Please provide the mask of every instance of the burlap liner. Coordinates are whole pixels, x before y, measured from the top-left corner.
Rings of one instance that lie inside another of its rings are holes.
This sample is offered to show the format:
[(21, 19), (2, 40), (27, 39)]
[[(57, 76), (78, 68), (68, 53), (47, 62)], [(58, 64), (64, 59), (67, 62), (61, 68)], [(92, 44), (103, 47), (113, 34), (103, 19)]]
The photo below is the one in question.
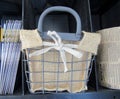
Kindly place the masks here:
[[(76, 44), (80, 45), (79, 46), (78, 50), (84, 55), (79, 59), (74, 57), (73, 58), (71, 54), (67, 53), (66, 54), (67, 62), (69, 62), (73, 61), (73, 63), (67, 63), (68, 71), (69, 72), (64, 73), (64, 67), (60, 57), (59, 53), (55, 51), (55, 50), (51, 52), (51, 51), (46, 53), (43, 55), (28, 57), (28, 51), (26, 50), (27, 59), (31, 60), (31, 61), (28, 62), (29, 67), (29, 71), (31, 72), (33, 72), (29, 74), (29, 80), (31, 81), (30, 85), (30, 89), (32, 93), (33, 92), (40, 90), (54, 91), (58, 89), (58, 92), (59, 91), (68, 90), (69, 92), (73, 92), (73, 93), (82, 91), (87, 89), (87, 85), (85, 84), (88, 82), (83, 80), (87, 80), (88, 75), (88, 71), (92, 54), (97, 54), (97, 49), (100, 42), (100, 36), (99, 34), (83, 32), (84, 34), (83, 39), (80, 41), (76, 42), (68, 41), (64, 41), (64, 43)], [(23, 42), (26, 42), (31, 43), (29, 41), (30, 40), (32, 41), (28, 36), (26, 40), (27, 41), (23, 40), (26, 38), (21, 39), (23, 45), (26, 45), (26, 46), (27, 47), (23, 46), (23, 50), (25, 48), (31, 48), (40, 45), (42, 41), (39, 42), (33, 41), (34, 42), (35, 46), (29, 44), (27, 45)], [(40, 61), (35, 61), (33, 62), (32, 60), (43, 60), (43, 56), (44, 57), (44, 61), (50, 61), (48, 62), (44, 62), (44, 63)], [(60, 59), (60, 64), (56, 63), (54, 64), (49, 62), (58, 62), (58, 59)], [(84, 62), (74, 63), (77, 61), (83, 61), (84, 59)], [(34, 31), (28, 30), (27, 32), (31, 31), (32, 34), (32, 31), (34, 36)], [(36, 50), (31, 50), (30, 53), (34, 51)], [(61, 73), (58, 73), (58, 66), (59, 68), (59, 72)], [(71, 79), (71, 74), (73, 74), (73, 76)], [(43, 63), (44, 65), (44, 70), (43, 69)], [(33, 83), (35, 82), (40, 82), (38, 83)], [(76, 70), (77, 71), (72, 71), (72, 70)], [(34, 72), (38, 72), (37, 73), (33, 73)], [(43, 75), (44, 75), (44, 79), (43, 79)], [(58, 79), (58, 83), (57, 85), (57, 81)], [(72, 87), (71, 89), (71, 85), (72, 83)], [(30, 35), (25, 35), (27, 36), (31, 35), (29, 34)], [(40, 47), (39, 47), (40, 49), (42, 48)], [(50, 73), (51, 70), (52, 73)], [(85, 60), (90, 60), (88, 61)], [(72, 67), (73, 64), (73, 69)], [(57, 72), (55, 73), (52, 72)], [(22, 34), (24, 34), (23, 32)], [(49, 72), (47, 72), (48, 70)], [(42, 73), (44, 72), (44, 74)], [(44, 80), (44, 83), (43, 81)], [(65, 82), (62, 82), (63, 81)], [(75, 82), (72, 82), (73, 81)], [(58, 85), (58, 88), (57, 87)], [(28, 39), (29, 38), (29, 40)]]
[[(64, 73), (64, 67), (62, 63), (60, 64), (59, 65), (59, 72), (63, 72), (62, 73), (58, 73), (58, 63), (54, 64), (49, 62), (50, 63), (46, 62), (42, 63), (43, 62), (29, 62), (29, 71), (34, 72), (39, 72), (37, 73), (31, 73), (29, 77), (31, 82), (40, 82), (39, 84), (33, 83), (30, 84), (31, 88), (31, 91), (34, 92), (37, 90), (43, 90), (43, 83), (42, 85), (43, 79), (43, 65), (44, 63), (44, 89), (49, 91), (53, 91), (56, 90), (57, 82), (57, 78), (59, 74), (58, 85), (58, 89), (59, 91), (68, 90), (69, 92), (79, 92), (83, 90), (86, 90), (86, 81), (79, 81), (80, 80), (87, 80), (87, 76), (88, 70), (85, 70), (89, 68), (90, 61), (91, 59), (91, 55), (90, 53), (82, 52), (83, 53), (83, 57), (80, 59), (78, 59), (74, 57), (73, 60), (73, 64), (72, 63), (67, 63), (68, 71), (69, 72)], [(44, 55), (44, 61), (58, 62), (58, 58), (59, 56), (58, 52), (54, 51), (55, 52), (49, 52), (45, 54)], [(39, 60), (43, 59), (43, 57), (41, 54), (40, 56), (35, 56), (28, 59), (32, 60)], [(66, 53), (67, 61), (70, 62), (72, 61), (72, 55)], [(74, 63), (76, 61), (81, 61), (86, 60), (86, 59), (90, 60), (87, 62), (87, 61), (76, 63)], [(66, 82), (71, 80), (75, 81), (76, 79), (76, 82), (72, 82), (72, 91), (71, 90), (71, 82)], [(71, 78), (71, 73), (73, 73), (73, 78)], [(57, 73), (49, 73), (51, 71), (55, 72)], [(50, 82), (53, 81), (52, 83), (47, 83), (45, 82)], [(70, 70), (79, 70), (77, 71), (72, 71)], [(65, 81), (64, 83), (60, 81)], [(60, 62), (62, 62), (61, 60), (60, 58)], [(73, 69), (72, 68), (72, 64), (73, 66)], [(47, 72), (48, 70), (49, 72)], [(78, 80), (79, 82), (77, 82)], [(81, 70), (83, 71), (80, 71)]]
[(79, 45), (79, 49), (84, 51), (92, 53), (96, 55), (97, 54), (98, 46), (100, 43), (101, 39), (101, 35), (97, 33), (95, 33), (87, 32), (83, 31), (84, 36), (83, 37), (79, 44), (77, 45)]
[(22, 44), (22, 49), (31, 48), (37, 47), (41, 45), (42, 45), (42, 40), (39, 35), (37, 29), (33, 30), (20, 30), (20, 37)]
[(119, 56), (120, 48), (120, 27), (113, 27), (115, 28), (110, 28), (98, 31), (101, 35), (101, 42), (98, 52), (98, 56), (97, 61), (99, 69), (98, 68), (99, 72), (99, 79), (100, 77), (99, 81), (101, 85), (109, 88), (116, 89), (120, 89), (120, 76), (119, 78), (120, 72), (120, 54)]

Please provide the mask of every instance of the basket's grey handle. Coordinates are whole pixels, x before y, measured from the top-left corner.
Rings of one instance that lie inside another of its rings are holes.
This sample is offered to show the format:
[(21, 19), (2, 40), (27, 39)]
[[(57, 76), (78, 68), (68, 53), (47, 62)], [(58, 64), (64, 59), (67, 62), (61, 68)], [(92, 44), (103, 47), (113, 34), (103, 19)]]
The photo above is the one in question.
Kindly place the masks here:
[(38, 26), (38, 31), (42, 33), (43, 33), (43, 26), (42, 28), (43, 24), (43, 21), (45, 17), (48, 13), (58, 11), (63, 12), (67, 12), (73, 15), (75, 19), (77, 24), (76, 29), (76, 37), (78, 38), (79, 37), (80, 39), (81, 29), (81, 22), (80, 17), (77, 13), (77, 12), (72, 9), (68, 7), (59, 6), (55, 6), (53, 7), (47, 8), (41, 15), (39, 19)]

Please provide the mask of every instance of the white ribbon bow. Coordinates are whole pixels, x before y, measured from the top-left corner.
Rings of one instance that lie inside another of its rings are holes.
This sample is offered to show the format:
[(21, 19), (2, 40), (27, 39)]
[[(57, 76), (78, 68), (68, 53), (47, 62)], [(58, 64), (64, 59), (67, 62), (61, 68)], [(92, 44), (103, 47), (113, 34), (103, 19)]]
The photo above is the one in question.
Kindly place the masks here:
[(29, 55), (31, 58), (31, 56), (35, 56), (43, 54), (47, 52), (52, 49), (55, 49), (59, 51), (60, 53), (60, 55), (64, 65), (64, 72), (67, 72), (68, 70), (66, 63), (66, 60), (65, 51), (69, 53), (78, 58), (81, 58), (82, 57), (82, 53), (72, 48), (78, 48), (78, 45), (72, 44), (63, 44), (59, 35), (54, 31), (53, 32), (49, 31), (48, 31), (47, 35), (51, 37), (54, 41), (56, 43), (48, 42), (43, 42), (43, 46), (48, 46), (48, 47), (34, 52)]

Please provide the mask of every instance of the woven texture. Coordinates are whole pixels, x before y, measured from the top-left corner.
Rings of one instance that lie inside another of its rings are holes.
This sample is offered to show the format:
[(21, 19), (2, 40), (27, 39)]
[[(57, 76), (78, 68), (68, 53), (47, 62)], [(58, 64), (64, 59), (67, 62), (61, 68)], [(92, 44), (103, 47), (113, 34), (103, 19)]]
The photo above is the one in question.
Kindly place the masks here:
[[(38, 61), (32, 62), (32, 61), (28, 63), (29, 65), (29, 71), (34, 72), (39, 72), (37, 73), (31, 73), (29, 77), (31, 82), (39, 82), (38, 84), (34, 83), (31, 83), (31, 91), (34, 92), (38, 90), (43, 90), (43, 82), (44, 84), (44, 90), (53, 91), (57, 89), (57, 85), (59, 91), (68, 90), (70, 92), (79, 92), (87, 89), (86, 83), (88, 70), (90, 65), (91, 55), (90, 53), (82, 52), (83, 53), (83, 57), (80, 59), (74, 57), (70, 54), (66, 53), (68, 71), (64, 73), (64, 67), (61, 58), (59, 58), (59, 52), (58, 52), (54, 50), (52, 52), (48, 52), (45, 54), (44, 55), (44, 61), (48, 61), (46, 62), (42, 62)], [(41, 56), (34, 56), (28, 59), (33, 60), (43, 60), (43, 55), (39, 55)], [(71, 79), (71, 75), (72, 73), (73, 77)], [(90, 61), (86, 62), (86, 60), (87, 59)], [(83, 62), (77, 62), (79, 61), (85, 61)], [(56, 63), (52, 63), (50, 62), (56, 62)], [(44, 76), (44, 81), (43, 78), (43, 74)], [(72, 85), (72, 90), (71, 87), (71, 83)], [(73, 61), (73, 63), (70, 62)], [(60, 64), (57, 63), (59, 63), (60, 61)], [(58, 69), (59, 66), (59, 71)], [(77, 63), (74, 63), (75, 62)], [(75, 71), (72, 71), (73, 70)]]
[(99, 81), (101, 85), (109, 88), (116, 89), (120, 89), (120, 54), (119, 56), (120, 48), (120, 27), (113, 27), (115, 28), (111, 28), (98, 31), (101, 35), (101, 42), (98, 53), (98, 60), (97, 58), (98, 62), (96, 63), (98, 63), (99, 77)]
[(33, 30), (20, 30), (20, 37), (22, 44), (22, 49), (31, 48), (37, 47), (41, 45), (42, 45), (42, 39), (41, 39), (37, 30), (37, 29)]
[(79, 44), (79, 49), (84, 51), (89, 52), (95, 55), (97, 55), (98, 46), (100, 43), (101, 39), (101, 35), (97, 33), (95, 33), (87, 32), (83, 31), (83, 35), (84, 35), (82, 39)]

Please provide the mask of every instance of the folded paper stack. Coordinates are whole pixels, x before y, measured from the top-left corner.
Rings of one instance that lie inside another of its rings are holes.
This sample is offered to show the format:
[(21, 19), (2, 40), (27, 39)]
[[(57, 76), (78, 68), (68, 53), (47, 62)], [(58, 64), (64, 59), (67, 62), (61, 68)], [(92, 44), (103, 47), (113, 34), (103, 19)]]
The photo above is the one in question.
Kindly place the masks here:
[(19, 31), (21, 27), (21, 21), (19, 20), (4, 20), (2, 27), (3, 29), (2, 36), (1, 38), (2, 42), (0, 42), (0, 94), (13, 94), (15, 83), (17, 72), (18, 66), (20, 55), (21, 46), (19, 36)]

